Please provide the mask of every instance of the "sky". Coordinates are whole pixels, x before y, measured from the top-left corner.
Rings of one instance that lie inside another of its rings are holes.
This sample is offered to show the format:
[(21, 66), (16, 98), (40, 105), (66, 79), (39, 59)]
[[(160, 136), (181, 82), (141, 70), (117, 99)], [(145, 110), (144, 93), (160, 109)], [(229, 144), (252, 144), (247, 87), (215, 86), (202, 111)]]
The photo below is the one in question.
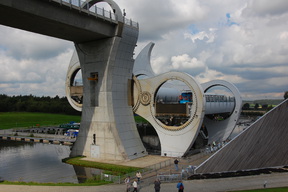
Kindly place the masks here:
[[(155, 43), (152, 53), (151, 60), (152, 68), (156, 74), (171, 71), (185, 72), (191, 74), (200, 84), (213, 80), (225, 80), (234, 84), (240, 92), (243, 100), (266, 99), (283, 99), (284, 92), (288, 90), (288, 0), (282, 0), (186, 0), (114, 0), (126, 13), (126, 17), (138, 22), (140, 29), (138, 41), (135, 51), (136, 55), (150, 42)], [(0, 64), (1, 68), (0, 83), (0, 94), (12, 95), (59, 96), (65, 96), (65, 84), (66, 74), (71, 57), (75, 47), (72, 42), (32, 33), (0, 25)]]

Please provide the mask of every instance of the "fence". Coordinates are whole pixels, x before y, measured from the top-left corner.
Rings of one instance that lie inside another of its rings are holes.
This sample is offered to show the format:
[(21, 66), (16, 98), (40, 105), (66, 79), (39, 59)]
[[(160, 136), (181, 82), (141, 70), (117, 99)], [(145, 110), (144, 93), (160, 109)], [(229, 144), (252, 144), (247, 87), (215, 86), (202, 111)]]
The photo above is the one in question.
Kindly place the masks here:
[[(186, 179), (193, 174), (194, 174), (194, 169), (197, 167), (193, 166), (190, 165), (185, 168), (183, 166), (182, 169), (181, 173), (173, 173), (169, 172), (163, 173), (158, 173), (156, 176), (157, 180), (158, 179), (162, 182), (176, 182), (180, 180)], [(142, 176), (145, 174), (156, 171), (169, 166), (174, 165), (174, 159), (168, 159), (168, 160), (149, 166), (144, 169), (141, 170)], [(110, 181), (114, 183), (118, 183), (119, 184), (124, 182), (124, 177), (125, 179), (128, 175), (132, 180), (135, 176), (137, 172), (131, 172), (123, 176), (118, 176), (107, 174), (101, 173), (101, 180)], [(155, 179), (155, 177), (153, 178), (146, 178), (146, 182), (141, 184), (142, 187), (146, 186), (144, 185), (149, 185), (153, 183)]]
[[(156, 176), (161, 182), (174, 182), (184, 179), (186, 179), (194, 173), (195, 166), (187, 165), (187, 167), (182, 167), (182, 169), (181, 173), (171, 173), (171, 169), (170, 172), (163, 173), (158, 173)], [(168, 160), (149, 166), (141, 170), (142, 176), (151, 172), (157, 171), (161, 169), (169, 166), (174, 165), (174, 159), (168, 159)], [(107, 174), (101, 173), (101, 179), (107, 181), (111, 181), (115, 183), (123, 183), (125, 178), (129, 175), (132, 180), (135, 176), (137, 172), (131, 172), (123, 176), (118, 176)], [(152, 178), (145, 178), (146, 182), (141, 184), (142, 187), (146, 186), (144, 185), (149, 185), (153, 183), (155, 179), (155, 177), (154, 178), (150, 177)], [(196, 158), (201, 158), (203, 154), (200, 156)]]
[[(84, 0), (50, 0), (59, 3), (62, 5), (68, 6), (68, 7), (77, 9), (81, 11), (82, 12), (87, 12), (87, 13), (95, 16), (96, 17), (100, 17), (109, 21), (116, 23), (118, 22), (117, 15), (110, 11), (108, 11), (103, 8), (98, 7), (95, 5), (91, 6), (88, 10), (88, 3), (84, 8), (83, 6), (86, 1)], [(124, 17), (123, 23), (124, 23), (127, 25), (132, 26), (136, 28), (140, 28), (139, 27), (138, 23)]]
[(165, 175), (159, 174), (158, 176), (157, 174), (157, 179), (158, 179), (162, 182), (170, 182), (182, 180), (182, 174), (171, 174)]
[(169, 159), (167, 160), (156, 164), (146, 167), (146, 168), (151, 171), (155, 171), (171, 165), (174, 164), (174, 160), (173, 159)]
[(121, 178), (122, 177), (113, 175), (101, 173), (101, 180), (108, 181), (110, 181), (114, 183), (119, 183), (120, 185), (121, 181)]
[(194, 166), (189, 165), (189, 166), (185, 167), (187, 168), (182, 168), (182, 169), (181, 173), (177, 174), (173, 173), (165, 173), (157, 174), (157, 179), (158, 179), (163, 182), (170, 182), (182, 180), (186, 179), (190, 176), (194, 174), (194, 171), (196, 167)]
[[(143, 176), (152, 172), (159, 170), (163, 168), (171, 165), (174, 164), (174, 160), (173, 159), (169, 159), (167, 160), (153, 165), (143, 168), (145, 169), (139, 170)], [(124, 179), (128, 176), (130, 176), (131, 179), (135, 178), (136, 174), (138, 171), (134, 172), (131, 172), (120, 178), (120, 179), (119, 183), (124, 182)], [(142, 182), (141, 187), (142, 187), (146, 185), (149, 185), (154, 182), (155, 178), (145, 178), (146, 182), (143, 184)]]

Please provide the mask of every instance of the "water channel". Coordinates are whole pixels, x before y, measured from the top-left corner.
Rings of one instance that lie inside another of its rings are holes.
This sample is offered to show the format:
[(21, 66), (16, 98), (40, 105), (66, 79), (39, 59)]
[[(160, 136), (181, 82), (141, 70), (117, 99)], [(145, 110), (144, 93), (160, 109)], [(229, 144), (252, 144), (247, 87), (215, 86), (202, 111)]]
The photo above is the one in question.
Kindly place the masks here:
[[(67, 182), (72, 183), (82, 183), (88, 178), (92, 177), (96, 175), (100, 175), (103, 170), (73, 166), (62, 162), (62, 159), (69, 157), (70, 151), (70, 147), (71, 146), (40, 143), (16, 141), (8, 140), (0, 140), (0, 180), (13, 181), (17, 181), (47, 183), (47, 182), (56, 183), (63, 183)], [(237, 135), (244, 130), (248, 126), (237, 125), (232, 135), (231, 136), (232, 138)]]
[(38, 143), (32, 143), (16, 141), (10, 141), (0, 140), (0, 179), (10, 181), (23, 181), (28, 182), (32, 181), (42, 183), (52, 182), (53, 183), (62, 183), (66, 182), (73, 183), (79, 183), (79, 175), (75, 173), (83, 172), (83, 168), (70, 165), (62, 162), (62, 159), (68, 157), (70, 153), (70, 146)]

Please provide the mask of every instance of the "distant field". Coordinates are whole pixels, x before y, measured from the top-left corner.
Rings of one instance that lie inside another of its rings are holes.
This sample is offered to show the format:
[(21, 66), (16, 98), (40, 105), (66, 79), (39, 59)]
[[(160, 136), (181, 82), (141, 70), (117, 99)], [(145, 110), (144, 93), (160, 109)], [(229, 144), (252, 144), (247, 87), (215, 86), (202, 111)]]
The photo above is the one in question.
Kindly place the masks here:
[(245, 103), (249, 103), (250, 105), (254, 107), (255, 104), (257, 103), (261, 105), (265, 104), (270, 105), (274, 106), (273, 107), (278, 105), (279, 104), (284, 100), (282, 99), (265, 99), (261, 100), (255, 100), (251, 101), (243, 100), (243, 104)]
[(40, 126), (59, 126), (57, 125), (68, 123), (72, 121), (76, 122), (80, 122), (81, 117), (79, 116), (67, 115), (58, 114), (40, 113), (18, 112), (3, 112), (5, 113), (0, 113), (0, 129), (22, 128), (28, 128)]
[[(41, 113), (19, 112), (2, 112), (4, 113), (0, 113), (0, 129), (22, 128), (28, 128), (41, 126), (59, 126), (57, 125), (68, 123), (72, 121), (76, 122), (80, 122), (81, 118), (81, 116), (66, 115), (58, 114)], [(138, 122), (142, 122), (147, 123), (147, 121), (141, 117), (139, 116), (135, 116), (135, 121)]]

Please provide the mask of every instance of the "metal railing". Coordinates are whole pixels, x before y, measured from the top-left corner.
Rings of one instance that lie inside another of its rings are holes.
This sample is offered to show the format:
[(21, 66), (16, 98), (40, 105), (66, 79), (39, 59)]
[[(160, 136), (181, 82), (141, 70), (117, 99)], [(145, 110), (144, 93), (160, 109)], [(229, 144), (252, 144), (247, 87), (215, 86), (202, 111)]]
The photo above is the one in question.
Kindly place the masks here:
[(172, 159), (168, 159), (168, 160), (155, 164), (147, 167), (145, 168), (151, 171), (155, 171), (171, 165), (174, 164), (174, 160)]
[[(161, 169), (171, 165), (174, 164), (174, 160), (172, 159), (168, 159), (168, 160), (161, 162), (158, 163), (150, 166), (148, 166), (140, 170), (134, 172), (126, 173), (124, 177), (120, 178), (120, 183), (124, 182), (124, 179), (128, 176), (130, 176), (131, 179), (135, 178), (136, 172), (140, 171), (142, 175), (143, 176), (152, 172), (154, 172)], [(146, 182), (141, 184), (142, 187), (146, 185), (149, 185), (153, 183), (155, 179), (156, 178), (152, 178), (152, 181), (151, 178), (147, 178), (143, 180), (147, 180)]]
[(170, 172), (162, 173), (157, 174), (157, 179), (158, 179), (162, 182), (175, 182), (181, 180), (187, 180), (189, 176), (193, 175), (195, 170), (196, 166), (189, 165), (189, 166), (185, 167), (187, 168), (182, 167), (181, 173), (171, 173), (171, 170)]
[(158, 179), (162, 182), (175, 182), (181, 180), (182, 180), (182, 175), (180, 174), (158, 174), (157, 176), (157, 180)]
[[(86, 1), (82, 0), (49, 0), (51, 1), (59, 3), (61, 5), (67, 6), (68, 7), (79, 10), (80, 12), (84, 12), (90, 15), (92, 15), (96, 17), (99, 17), (106, 20), (114, 23), (118, 23), (118, 20), (117, 15), (110, 11), (108, 11), (103, 8), (98, 7), (95, 5), (91, 6), (88, 10), (88, 4), (85, 4), (87, 5), (83, 7), (83, 6)], [(123, 23), (126, 25), (131, 26), (137, 28), (139, 28), (139, 26), (137, 22), (131, 20), (124, 17), (123, 18)]]
[(164, 156), (173, 157), (181, 158), (183, 156), (183, 152), (168, 151), (163, 151)]
[(124, 23), (127, 25), (132, 26), (136, 28), (139, 28), (139, 26), (138, 22), (133, 21), (130, 19), (128, 19), (124, 17)]
[(101, 180), (107, 181), (111, 181), (111, 182), (120, 184), (121, 182), (121, 177), (119, 176), (107, 174), (105, 174), (101, 172)]

